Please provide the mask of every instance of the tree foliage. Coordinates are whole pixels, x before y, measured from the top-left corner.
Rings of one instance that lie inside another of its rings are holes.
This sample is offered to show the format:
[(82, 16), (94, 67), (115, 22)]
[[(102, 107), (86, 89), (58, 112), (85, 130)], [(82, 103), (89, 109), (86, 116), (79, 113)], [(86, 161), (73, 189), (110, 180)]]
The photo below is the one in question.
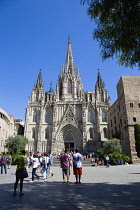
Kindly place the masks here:
[(135, 132), (135, 141), (136, 149), (138, 157), (140, 157), (140, 125), (136, 124), (135, 124), (134, 128)]
[(81, 0), (82, 3), (89, 2), (89, 7), (87, 12), (91, 19), (95, 19), (94, 20), (97, 26), (97, 28), (93, 30), (93, 38), (99, 42), (101, 49), (101, 53), (103, 60), (112, 57), (112, 58), (116, 57), (121, 65), (132, 67), (137, 66), (140, 68), (140, 0)]
[(103, 148), (100, 148), (98, 151), (101, 155), (105, 157), (107, 155), (111, 154), (115, 152), (116, 153), (122, 153), (122, 147), (120, 143), (120, 140), (118, 139), (114, 139), (116, 138), (109, 140), (103, 143)]
[(10, 137), (6, 140), (5, 144), (5, 147), (8, 151), (10, 154), (15, 154), (20, 152), (25, 149), (27, 142), (28, 144), (28, 139), (23, 136), (19, 135), (18, 135), (14, 137)]

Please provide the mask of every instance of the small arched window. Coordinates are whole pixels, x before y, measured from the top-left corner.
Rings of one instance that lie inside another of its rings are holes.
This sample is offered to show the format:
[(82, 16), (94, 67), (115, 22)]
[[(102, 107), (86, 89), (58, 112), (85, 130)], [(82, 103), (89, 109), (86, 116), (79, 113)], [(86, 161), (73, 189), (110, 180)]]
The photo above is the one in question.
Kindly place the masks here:
[(88, 122), (94, 123), (92, 122), (94, 122), (94, 116), (95, 118), (94, 113), (95, 112), (91, 109), (89, 109), (88, 112)]
[(136, 122), (136, 117), (133, 117), (133, 122)]
[(37, 110), (34, 110), (33, 115), (33, 122), (37, 122)]

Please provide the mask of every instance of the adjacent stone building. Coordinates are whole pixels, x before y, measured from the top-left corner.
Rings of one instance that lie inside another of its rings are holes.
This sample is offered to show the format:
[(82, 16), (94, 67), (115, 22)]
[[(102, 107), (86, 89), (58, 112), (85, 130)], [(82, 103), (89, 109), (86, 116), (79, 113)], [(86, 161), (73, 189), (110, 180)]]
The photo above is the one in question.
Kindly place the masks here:
[(44, 152), (46, 151), (54, 153), (58, 153), (62, 152), (65, 147), (73, 151), (77, 146), (81, 152), (90, 152), (95, 151), (102, 146), (102, 142), (107, 140), (108, 136), (107, 125), (107, 112), (110, 105), (110, 98), (107, 91), (106, 87), (101, 78), (100, 71), (98, 71), (97, 77), (97, 81), (95, 85), (95, 91), (90, 91), (84, 92), (82, 81), (78, 70), (75, 66), (73, 59), (71, 42), (69, 38), (65, 65), (60, 69), (60, 74), (56, 85), (56, 89), (54, 92), (51, 85), (48, 92), (44, 92), (44, 87), (42, 79), (42, 71), (40, 70), (37, 80), (34, 85), (31, 95), (28, 100), (28, 105), (26, 111), (25, 126), (25, 130), (24, 134), (29, 140), (27, 147), (28, 150), (32, 152), (37, 152), (35, 151)]
[(4, 151), (5, 151), (4, 144), (5, 146), (5, 141), (9, 136), (13, 136), (14, 134), (14, 116), (12, 115), (8, 115), (4, 110), (0, 108), (0, 153)]
[(134, 124), (139, 124), (140, 126), (140, 76), (122, 76), (119, 81), (117, 85), (117, 88), (118, 98), (115, 102), (110, 108), (108, 112), (108, 123), (109, 137), (110, 139), (115, 137), (121, 140), (122, 148), (123, 146), (123, 151), (125, 154), (130, 156), (133, 163), (135, 162), (139, 162), (139, 157), (138, 159), (136, 150), (135, 143)]

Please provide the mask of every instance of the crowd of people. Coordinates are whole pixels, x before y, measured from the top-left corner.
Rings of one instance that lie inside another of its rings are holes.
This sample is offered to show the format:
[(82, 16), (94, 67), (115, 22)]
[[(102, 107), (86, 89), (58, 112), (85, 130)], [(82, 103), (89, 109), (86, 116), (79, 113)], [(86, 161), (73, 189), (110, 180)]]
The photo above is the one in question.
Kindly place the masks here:
[[(24, 195), (22, 191), (23, 189), (23, 180), (28, 177), (27, 169), (25, 168), (32, 168), (32, 178), (31, 182), (34, 182), (35, 176), (39, 181), (40, 179), (40, 175), (39, 177), (38, 172), (41, 172), (42, 174), (43, 180), (46, 180), (49, 176), (53, 176), (53, 172), (51, 171), (51, 167), (53, 164), (53, 155), (46, 152), (40, 155), (40, 154), (38, 151), (37, 153), (30, 156), (29, 156), (24, 152), (26, 151), (22, 151), (22, 154), (17, 157), (16, 162), (17, 166), (15, 176), (16, 174), (16, 180), (14, 186), (14, 192), (13, 194), (15, 197), (18, 184), (19, 180), (20, 182), (20, 196)], [(69, 184), (70, 169), (73, 165), (73, 172), (75, 176), (76, 180), (75, 184), (80, 184), (81, 182), (82, 168), (82, 155), (80, 154), (78, 149), (75, 149), (75, 153), (73, 154), (69, 154), (69, 152), (66, 148), (64, 151), (65, 152), (61, 154), (59, 158), (60, 162), (60, 167), (62, 168), (62, 172), (63, 182)]]
[[(42, 179), (45, 180), (53, 176), (53, 171), (52, 173), (51, 167), (53, 164), (53, 155), (47, 152), (41, 154), (38, 152), (32, 155), (33, 154), (27, 155), (24, 150), (23, 152), (22, 150), (22, 154), (18, 156), (16, 160), (15, 161), (17, 165), (16, 171), (15, 176), (16, 174), (16, 180), (14, 186), (14, 191), (13, 195), (16, 195), (17, 185), (18, 187), (18, 183), (20, 180), (20, 196), (24, 195), (22, 191), (23, 187), (23, 182), (24, 178), (28, 177), (27, 167), (32, 169), (32, 174), (31, 181), (29, 182), (34, 182), (35, 178), (38, 180)], [(75, 149), (74, 154), (73, 152), (69, 153), (68, 149), (65, 149), (63, 153), (59, 154), (60, 166), (62, 169), (62, 176), (63, 182), (69, 184), (69, 179), (71, 170), (69, 170), (73, 168), (73, 173), (75, 176), (75, 184), (80, 184), (81, 182), (82, 168), (82, 161), (86, 159), (87, 158), (91, 158), (91, 162), (94, 164), (100, 165), (104, 165), (104, 160), (101, 160), (96, 153), (85, 154), (81, 155), (78, 149)], [(3, 172), (7, 173), (7, 167), (10, 168), (11, 163), (12, 159), (11, 156), (7, 157), (4, 152), (0, 159), (1, 167), (1, 175)], [(108, 162), (107, 166), (109, 166), (109, 159), (105, 160)], [(39, 176), (39, 173), (43, 174), (41, 175), (43, 176)]]

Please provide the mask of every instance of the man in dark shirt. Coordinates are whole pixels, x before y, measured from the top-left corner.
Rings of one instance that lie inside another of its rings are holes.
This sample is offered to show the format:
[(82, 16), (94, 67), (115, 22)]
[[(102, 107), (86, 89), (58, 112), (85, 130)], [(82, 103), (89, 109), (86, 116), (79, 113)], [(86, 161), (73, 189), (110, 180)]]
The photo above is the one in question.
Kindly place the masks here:
[(61, 167), (62, 169), (63, 181), (65, 184), (66, 180), (65, 180), (67, 176), (67, 183), (69, 183), (70, 169), (70, 157), (68, 153), (68, 151), (69, 150), (65, 149), (65, 153), (60, 156)]

